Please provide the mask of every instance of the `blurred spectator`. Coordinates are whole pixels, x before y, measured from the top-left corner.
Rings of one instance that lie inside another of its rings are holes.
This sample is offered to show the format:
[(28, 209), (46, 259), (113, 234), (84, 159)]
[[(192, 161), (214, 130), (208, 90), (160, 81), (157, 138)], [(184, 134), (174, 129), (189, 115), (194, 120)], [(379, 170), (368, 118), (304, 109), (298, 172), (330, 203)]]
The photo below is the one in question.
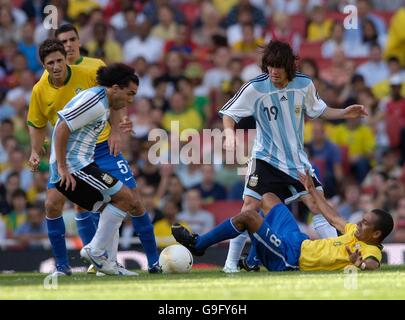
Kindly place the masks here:
[[(104, 21), (103, 12), (100, 8), (93, 8), (87, 15), (87, 19), (85, 20), (85, 24), (79, 28), (78, 27), (79, 38), (82, 44), (84, 45), (93, 40), (94, 38), (93, 33), (94, 35), (94, 28), (97, 23), (101, 23)], [(107, 38), (109, 38), (113, 37), (113, 30), (110, 28), (108, 31)]]
[(251, 18), (254, 23), (260, 25), (261, 27), (265, 27), (267, 23), (262, 10), (261, 10), (255, 6), (251, 3), (251, 0), (240, 0), (239, 3), (232, 7), (228, 14), (227, 19), (227, 25), (228, 27), (236, 24), (241, 22), (240, 19), (240, 15), (243, 11), (243, 13), (248, 12), (252, 18)]
[(359, 43), (352, 43), (347, 41), (344, 37), (344, 27), (341, 21), (335, 21), (333, 24), (330, 38), (322, 44), (322, 56), (325, 58), (331, 58), (334, 53), (336, 48), (339, 47), (343, 49), (345, 56), (349, 58), (364, 57), (368, 55), (369, 51), (368, 47), (364, 46)]
[(7, 144), (9, 138), (12, 138), (13, 136), (14, 129), (14, 125), (11, 119), (6, 118), (1, 121), (0, 126), (0, 169), (3, 170), (5, 165), (7, 165), (9, 158), (10, 151), (14, 149), (16, 145), (9, 147), (11, 146)]
[(148, 64), (144, 56), (138, 56), (134, 61), (132, 64), (138, 76), (139, 80), (139, 84), (137, 93), (136, 97), (143, 97), (152, 98), (154, 95), (154, 91), (152, 83), (152, 79), (149, 73), (147, 72), (149, 71)]
[(332, 58), (332, 64), (325, 68), (320, 71), (320, 78), (325, 81), (338, 88), (342, 88), (346, 83), (350, 81), (354, 72), (354, 65), (353, 61), (347, 59), (344, 52), (342, 48), (337, 47), (334, 52)]
[(27, 65), (30, 71), (38, 74), (44, 70), (38, 56), (38, 47), (34, 40), (34, 30), (33, 26), (29, 21), (21, 28), (22, 34), (21, 40), (18, 43), (18, 49), (25, 57), (27, 61)]
[(139, 157), (138, 162), (138, 168), (139, 172), (137, 178), (143, 177), (144, 178), (147, 185), (152, 185), (150, 186), (156, 187), (160, 184), (161, 180), (161, 175), (159, 171), (159, 167), (156, 165), (152, 164), (148, 156), (148, 150), (150, 146), (150, 143), (146, 143), (142, 145), (142, 150)]
[(293, 30), (291, 26), (291, 22), (289, 16), (285, 12), (281, 11), (276, 11), (273, 16), (272, 26), (270, 31), (266, 32), (265, 37), (265, 44), (272, 40), (277, 40), (289, 43), (296, 54), (299, 53), (300, 46), (302, 40), (300, 35), (297, 31)]
[(381, 110), (384, 110), (384, 115), (387, 135), (388, 135), (390, 147), (395, 148), (402, 146), (403, 142), (403, 134), (400, 133), (405, 127), (405, 98), (401, 94), (401, 90), (402, 82), (400, 77), (397, 75), (390, 78), (390, 85), (391, 91), (390, 98), (381, 102), (380, 106)]
[(43, 249), (42, 243), (38, 240), (48, 239), (48, 232), (45, 219), (45, 209), (41, 203), (36, 203), (36, 204), (28, 206), (27, 211), (27, 221), (22, 224), (15, 230), (14, 234), (14, 238), (18, 241), (21, 248), (38, 249)]
[[(139, 26), (145, 19), (143, 15), (138, 15), (133, 8), (129, 7), (122, 12), (117, 13), (110, 21), (111, 26), (115, 28), (114, 32), (115, 36), (115, 39), (119, 42), (122, 47), (125, 43), (136, 35), (137, 35)], [(117, 22), (121, 20), (123, 22)]]
[(146, 20), (138, 26), (138, 34), (129, 40), (125, 43), (123, 51), (124, 61), (127, 62), (132, 62), (136, 58), (140, 56), (144, 57), (148, 63), (154, 63), (159, 61), (162, 56), (163, 50), (163, 40), (150, 34), (151, 27), (150, 27), (150, 21)]
[(321, 41), (326, 40), (330, 36), (333, 23), (331, 19), (326, 18), (324, 8), (323, 6), (316, 6), (312, 8), (310, 16), (310, 21), (308, 25), (307, 32), (307, 40), (311, 42), (317, 41)]
[(108, 28), (107, 24), (101, 22), (97, 22), (94, 26), (93, 32), (94, 40), (89, 41), (86, 46), (90, 56), (101, 59), (107, 64), (122, 61), (122, 54), (120, 46), (115, 40), (107, 38), (107, 34)]
[(382, 186), (380, 189), (375, 202), (376, 207), (381, 208), (389, 212), (394, 210), (398, 207), (400, 199), (405, 196), (404, 187), (400, 180), (395, 178), (389, 178)]
[(385, 45), (386, 39), (386, 35), (384, 34), (378, 34), (377, 30), (373, 21), (369, 19), (365, 19), (362, 23), (362, 32), (363, 34), (362, 45), (366, 46), (369, 52), (371, 46), (375, 43), (379, 44), (382, 49)]
[(203, 179), (203, 176), (200, 164), (193, 163), (187, 164), (180, 163), (177, 167), (176, 169), (176, 173), (185, 189), (188, 189), (196, 185), (201, 183)]
[(163, 117), (162, 125), (165, 130), (172, 133), (172, 130), (178, 131), (179, 134), (183, 135), (187, 129), (201, 130), (203, 123), (201, 116), (195, 109), (187, 109), (185, 98), (183, 96), (180, 92), (177, 91), (173, 93), (170, 99), (170, 110), (166, 112)]
[[(35, 29), (34, 34), (35, 43), (39, 45), (40, 44), (44, 41), (49, 38), (52, 38), (54, 34), (54, 30), (55, 29), (49, 28), (48, 24), (41, 23), (36, 25)], [(56, 21), (55, 21), (58, 26), (69, 23), (69, 21), (67, 21), (66, 13), (67, 9), (64, 3), (68, 3), (65, 1), (60, 1), (58, 4), (58, 1), (54, 1), (56, 2), (52, 4), (56, 6), (57, 17)], [(81, 36), (80, 38), (82, 42), (85, 43), (83, 38)]]
[(351, 170), (355, 177), (358, 183), (361, 183), (366, 176), (371, 167), (371, 163), (376, 144), (375, 138), (371, 128), (363, 124), (361, 119), (348, 119), (346, 122), (337, 126), (332, 141), (339, 145), (339, 146), (347, 148), (348, 152), (348, 159), (350, 164)]
[(199, 234), (203, 234), (211, 230), (215, 225), (215, 219), (213, 214), (201, 208), (202, 202), (201, 195), (198, 189), (191, 189), (186, 192), (185, 198), (185, 210), (179, 213), (178, 219), (186, 222), (193, 232)]
[(386, 46), (384, 54), (386, 58), (387, 57), (396, 56), (399, 60), (402, 66), (405, 67), (405, 50), (403, 50), (405, 43), (405, 7), (402, 7), (395, 13), (391, 20), (390, 26), (388, 34)]
[(372, 87), (375, 84), (389, 77), (389, 70), (386, 62), (382, 58), (382, 51), (380, 46), (376, 43), (371, 46), (370, 53), (370, 60), (362, 64), (357, 68), (356, 73), (362, 75), (364, 78), (368, 87)]
[(201, 169), (202, 175), (202, 182), (199, 184), (194, 186), (193, 188), (198, 189), (200, 193), (204, 203), (209, 203), (213, 202), (217, 200), (222, 200), (226, 199), (227, 195), (226, 190), (223, 186), (215, 181), (215, 173), (213, 165), (202, 165)]
[(319, 169), (320, 179), (323, 185), (326, 198), (330, 198), (338, 193), (338, 189), (342, 181), (343, 177), (342, 158), (340, 149), (327, 138), (325, 130), (324, 123), (320, 120), (315, 120), (312, 124), (312, 131), (313, 129), (312, 139), (307, 146), (309, 154), (311, 155), (312, 161)]
[(169, 6), (170, 10), (171, 10), (174, 17), (174, 19), (176, 23), (183, 23), (184, 21), (184, 16), (182, 12), (176, 7), (178, 6), (172, 6), (170, 5), (170, 1), (166, 0), (149, 0), (145, 5), (143, 8), (143, 12), (146, 16), (149, 21), (151, 21), (152, 25), (154, 25), (158, 24), (160, 11), (159, 12), (160, 7), (165, 6)]
[(233, 44), (233, 48), (234, 54), (243, 58), (248, 58), (253, 59), (258, 54), (257, 49), (262, 46), (264, 46), (264, 42), (263, 38), (254, 36), (254, 25), (251, 23), (246, 23), (242, 25), (242, 40), (238, 41)]
[(393, 240), (396, 242), (405, 243), (405, 197), (404, 197), (399, 200), (398, 207), (396, 211), (396, 215), (394, 221), (395, 228), (394, 231)]
[(228, 67), (231, 57), (229, 48), (225, 47), (220, 47), (216, 49), (213, 57), (214, 67), (209, 69), (205, 74), (203, 80), (203, 84), (208, 90), (210, 92), (221, 87), (222, 82), (226, 80), (230, 80), (231, 76)]
[(193, 56), (193, 51), (195, 48), (195, 46), (191, 39), (190, 33), (188, 27), (185, 25), (178, 25), (177, 30), (173, 39), (169, 39), (165, 44), (164, 50), (165, 54), (171, 51), (175, 51), (181, 53), (185, 60), (191, 59)]
[(7, 231), (7, 236), (8, 238), (12, 237), (15, 231), (26, 221), (27, 217), (27, 204), (26, 193), (20, 189), (16, 189), (11, 195), (11, 206), (12, 210), (10, 212), (3, 216)]
[(162, 39), (164, 41), (175, 40), (178, 30), (178, 25), (174, 19), (174, 15), (170, 6), (164, 4), (159, 6), (158, 11), (158, 23), (152, 28), (151, 33), (152, 36)]
[(175, 51), (170, 51), (165, 57), (165, 72), (162, 76), (168, 83), (166, 95), (171, 96), (174, 91), (178, 81), (183, 77), (185, 62), (183, 55), (179, 52)]
[(237, 23), (229, 25), (226, 31), (227, 37), (228, 42), (230, 46), (234, 45), (236, 42), (241, 41), (243, 37), (242, 28), (244, 24), (254, 24), (254, 34), (255, 38), (259, 38), (261, 35), (263, 30), (262, 26), (258, 22), (253, 19), (252, 12), (248, 10), (237, 11)]
[(7, 43), (11, 41), (15, 41), (15, 42), (19, 40), (21, 36), (20, 31), (16, 23), (11, 11), (6, 7), (4, 6), (0, 6), (0, 46), (2, 46)]
[(135, 108), (136, 109), (135, 113), (130, 116), (131, 121), (132, 119), (133, 126), (132, 131), (134, 136), (139, 139), (147, 139), (150, 131), (152, 129), (155, 127), (150, 116), (151, 109), (151, 105), (150, 100), (145, 98), (141, 98), (136, 101)]
[(23, 74), (27, 69), (27, 61), (24, 55), (20, 52), (16, 52), (11, 61), (11, 69), (7, 76), (6, 75), (5, 82), (7, 87), (12, 88), (16, 87), (20, 85)]
[(29, 104), (30, 99), (32, 91), (32, 89), (35, 83), (35, 78), (33, 73), (29, 70), (24, 70), (21, 75), (20, 85), (8, 91), (6, 97), (6, 101), (7, 103), (12, 105), (21, 101), (24, 103), (24, 107), (28, 106)]
[(158, 77), (153, 80), (154, 95), (151, 100), (152, 108), (162, 110), (160, 111), (165, 112), (170, 108), (170, 104), (166, 96), (168, 80), (165, 79), (167, 78), (162, 77)]
[[(372, 3), (368, 0), (356, 0), (356, 4), (358, 16), (358, 22), (360, 27), (366, 19), (371, 20), (373, 23), (377, 31), (378, 37), (383, 37), (386, 32), (386, 27), (384, 22), (382, 18), (372, 12)], [(345, 39), (352, 43), (361, 43), (363, 38), (363, 28), (352, 28), (350, 29), (346, 29), (345, 35)]]
[(1, 241), (6, 239), (6, 228), (5, 224), (1, 218), (0, 216), (0, 244), (1, 242)]
[(21, 8), (25, 13), (27, 17), (30, 21), (33, 21), (36, 25), (42, 22), (42, 21), (44, 17), (45, 16), (44, 11), (45, 6), (49, 4), (49, 0), (24, 0), (21, 6)]
[(204, 1), (201, 5), (201, 16), (199, 20), (198, 19), (195, 26), (195, 30), (192, 35), (192, 38), (198, 47), (207, 47), (211, 44), (213, 35), (220, 35), (225, 36), (226, 34), (225, 30), (221, 25), (221, 15), (210, 2)]
[(19, 174), (20, 182), (20, 186), (24, 191), (28, 190), (32, 183), (32, 173), (29, 169), (25, 167), (24, 162), (25, 164), (25, 155), (22, 149), (14, 149), (9, 156), (8, 168), (2, 171), (0, 175), (0, 183), (5, 183), (8, 177), (11, 172), (16, 172)]
[(156, 205), (156, 191), (154, 187), (148, 185), (141, 189), (140, 193), (143, 203), (144, 206), (150, 217), (152, 224), (156, 224), (155, 223), (163, 218), (163, 214), (162, 214), (161, 210), (158, 209)]
[(154, 224), (154, 233), (156, 238), (157, 246), (162, 249), (166, 247), (177, 243), (172, 235), (171, 228), (172, 225), (177, 222), (190, 229), (187, 223), (178, 218), (179, 208), (174, 200), (168, 200), (165, 204), (162, 210), (163, 212), (163, 218), (158, 221)]
[(29, 203), (39, 202), (40, 201), (44, 203), (46, 198), (48, 178), (48, 166), (40, 165), (38, 171), (34, 172), (33, 175), (33, 182), (31, 186), (27, 192), (27, 199)]
[(182, 77), (178, 80), (176, 89), (182, 94), (186, 101), (187, 107), (189, 109), (193, 109), (197, 111), (203, 120), (204, 124), (207, 119), (210, 119), (211, 112), (208, 98), (200, 88), (194, 88), (192, 80), (186, 77)]
[(402, 84), (401, 94), (405, 97), (405, 69), (401, 69), (401, 66), (398, 58), (394, 56), (388, 58), (387, 63), (389, 71), (390, 76), (387, 78), (377, 83), (372, 87), (372, 91), (376, 98), (381, 99), (385, 98), (389, 96), (391, 92), (390, 83), (391, 78), (399, 77)]
[(362, 187), (366, 190), (372, 190), (376, 188), (376, 184), (382, 184), (382, 182), (375, 180), (375, 175), (381, 175), (387, 178), (397, 179), (401, 177), (402, 169), (399, 165), (399, 157), (397, 152), (393, 149), (388, 149), (383, 152), (382, 156), (381, 163), (372, 169), (368, 174), (362, 184)]
[(353, 182), (349, 183), (345, 183), (343, 189), (343, 193), (344, 199), (337, 209), (339, 215), (347, 221), (350, 219), (352, 214), (359, 210), (360, 188), (360, 186), (356, 183)]
[[(179, 179), (177, 175), (170, 173), (170, 169), (162, 172), (162, 177), (161, 182), (159, 186), (157, 194), (160, 200), (159, 207), (162, 211), (165, 204), (169, 201), (173, 201), (176, 205), (176, 207), (180, 210), (182, 209), (183, 195), (184, 189), (180, 179)], [(166, 169), (170, 167), (167, 166), (165, 167), (161, 167)]]

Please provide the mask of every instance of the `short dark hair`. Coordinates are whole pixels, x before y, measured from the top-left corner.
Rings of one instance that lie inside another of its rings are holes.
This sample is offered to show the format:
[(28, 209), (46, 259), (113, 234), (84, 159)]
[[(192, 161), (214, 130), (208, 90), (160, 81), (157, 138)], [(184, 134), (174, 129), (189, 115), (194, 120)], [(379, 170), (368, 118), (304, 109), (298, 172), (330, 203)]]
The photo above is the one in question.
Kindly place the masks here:
[(39, 56), (42, 63), (44, 63), (45, 58), (50, 54), (58, 51), (66, 57), (67, 54), (61, 41), (57, 39), (47, 39), (40, 45), (39, 50)]
[(296, 74), (296, 62), (297, 58), (294, 54), (289, 44), (287, 43), (276, 40), (272, 40), (270, 43), (263, 48), (262, 66), (261, 66), (263, 73), (268, 73), (267, 67), (284, 68), (287, 74), (288, 81), (292, 81)]
[(75, 26), (69, 23), (68, 24), (64, 24), (62, 25), (57, 29), (56, 30), (54, 34), (54, 37), (57, 38), (59, 34), (65, 33), (67, 32), (74, 31), (78, 38), (79, 38), (79, 35), (77, 30)]
[(11, 195), (11, 197), (12, 199), (20, 197), (24, 197), (25, 199), (27, 198), (26, 193), (24, 190), (20, 189), (16, 189)]
[(135, 73), (135, 69), (123, 63), (114, 63), (107, 66), (100, 67), (97, 71), (97, 81), (99, 85), (107, 87), (112, 87), (113, 85), (117, 85), (121, 88), (128, 86), (130, 82), (134, 82), (137, 85), (139, 85), (139, 78)]
[(374, 209), (370, 212), (374, 213), (377, 217), (377, 221), (374, 226), (375, 230), (377, 230), (381, 231), (380, 242), (381, 242), (390, 234), (393, 229), (394, 223), (393, 219), (390, 213), (384, 210), (380, 209)]

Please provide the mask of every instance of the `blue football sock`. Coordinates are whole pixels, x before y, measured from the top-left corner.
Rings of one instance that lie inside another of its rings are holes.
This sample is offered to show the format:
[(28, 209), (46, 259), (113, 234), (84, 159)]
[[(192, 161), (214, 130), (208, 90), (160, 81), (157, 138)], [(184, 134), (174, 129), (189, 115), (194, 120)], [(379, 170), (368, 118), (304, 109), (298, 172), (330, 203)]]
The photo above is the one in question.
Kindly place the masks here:
[(96, 212), (93, 212), (92, 214), (92, 218), (95, 225), (96, 230), (97, 228), (99, 223), (100, 217), (100, 213)]
[(237, 231), (230, 218), (214, 228), (210, 231), (202, 235), (198, 236), (195, 247), (198, 250), (204, 250), (213, 244), (218, 243), (225, 240), (234, 238), (243, 232), (238, 230)]
[(68, 265), (68, 258), (66, 245), (65, 238), (65, 226), (64, 221), (62, 216), (58, 217), (60, 218), (52, 219), (46, 218), (47, 225), (48, 231), (48, 236), (51, 243), (52, 251), (56, 261), (56, 266)]
[(83, 245), (86, 245), (91, 242), (96, 232), (96, 227), (94, 223), (93, 217), (95, 214), (91, 212), (87, 211), (88, 212), (83, 212), (76, 215), (75, 219), (77, 224), (78, 233), (82, 241)]
[(149, 268), (153, 267), (159, 259), (155, 237), (153, 230), (153, 227), (147, 212), (140, 216), (132, 216), (132, 222), (134, 229), (139, 233), (139, 237), (142, 244), (144, 250), (147, 256), (148, 264)]

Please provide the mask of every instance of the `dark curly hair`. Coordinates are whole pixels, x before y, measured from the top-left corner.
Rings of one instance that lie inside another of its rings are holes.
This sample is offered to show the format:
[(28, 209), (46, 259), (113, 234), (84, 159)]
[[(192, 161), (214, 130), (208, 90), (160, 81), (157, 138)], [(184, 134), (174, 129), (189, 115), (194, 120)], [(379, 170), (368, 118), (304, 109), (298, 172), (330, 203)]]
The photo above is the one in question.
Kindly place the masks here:
[(135, 74), (135, 70), (131, 67), (123, 63), (114, 63), (107, 66), (100, 67), (97, 71), (97, 83), (102, 86), (111, 87), (116, 84), (121, 88), (127, 87), (131, 81), (137, 85), (139, 85), (139, 77)]
[(287, 74), (288, 81), (292, 81), (295, 76), (296, 72), (296, 64), (297, 56), (294, 55), (292, 49), (289, 44), (276, 40), (272, 40), (268, 45), (263, 48), (262, 64), (261, 68), (264, 73), (268, 73), (267, 67), (284, 68)]
[(42, 63), (44, 64), (44, 61), (47, 56), (52, 53), (55, 52), (59, 51), (61, 53), (66, 57), (67, 54), (64, 48), (64, 46), (62, 42), (56, 39), (47, 39), (40, 45), (39, 50), (39, 56)]

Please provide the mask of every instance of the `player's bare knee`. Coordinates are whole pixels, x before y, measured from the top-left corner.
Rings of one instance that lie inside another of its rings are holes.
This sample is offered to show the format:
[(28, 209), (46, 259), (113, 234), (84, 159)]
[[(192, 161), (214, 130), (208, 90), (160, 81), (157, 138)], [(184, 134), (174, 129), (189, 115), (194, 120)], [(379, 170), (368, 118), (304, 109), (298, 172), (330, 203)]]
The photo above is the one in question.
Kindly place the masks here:
[(54, 199), (46, 199), (45, 204), (45, 209), (47, 217), (52, 218), (56, 218), (62, 215), (63, 205), (64, 203), (59, 202)]
[(242, 211), (249, 211), (254, 210), (252, 211), (257, 211), (259, 210), (261, 201), (258, 200), (250, 197), (246, 197), (244, 201), (244, 203), (242, 207)]

